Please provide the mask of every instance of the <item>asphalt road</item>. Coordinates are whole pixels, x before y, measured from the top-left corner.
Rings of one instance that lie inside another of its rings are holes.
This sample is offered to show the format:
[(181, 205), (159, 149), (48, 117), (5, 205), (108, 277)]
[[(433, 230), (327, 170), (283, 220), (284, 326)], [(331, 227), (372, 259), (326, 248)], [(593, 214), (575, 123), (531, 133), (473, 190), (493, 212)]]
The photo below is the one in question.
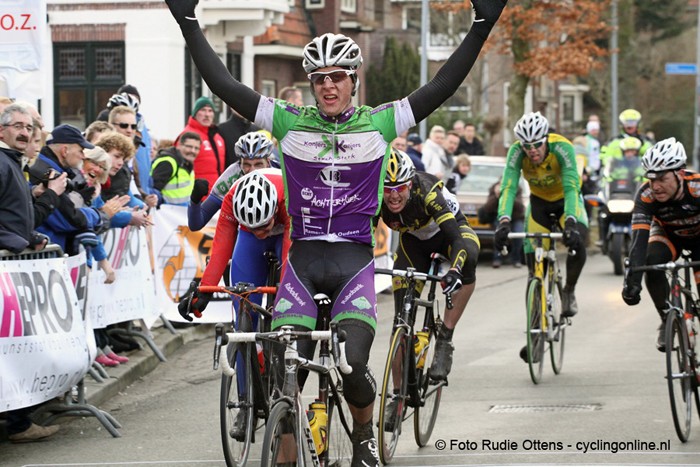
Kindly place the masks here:
[[(626, 307), (620, 298), (621, 278), (613, 275), (610, 260), (599, 255), (590, 256), (576, 293), (581, 311), (567, 332), (565, 361), (562, 373), (556, 377), (547, 364), (541, 384), (533, 386), (526, 366), (517, 355), (525, 339), (524, 299), (526, 271), (506, 266), (493, 270), (488, 261), (479, 266), (477, 289), (455, 333), (455, 362), (443, 397), (438, 421), (429, 446), (419, 449), (412, 438), (412, 420), (406, 421), (393, 465), (405, 466), (460, 465), (666, 465), (673, 464), (696, 465), (700, 460), (700, 424), (696, 417), (690, 441), (684, 444), (676, 439), (669, 407), (663, 356), (654, 349), (658, 319), (646, 295), (638, 307)], [(188, 344), (145, 377), (102, 406), (122, 423), (122, 438), (113, 438), (91, 417), (64, 424), (58, 435), (50, 441), (28, 445), (0, 444), (0, 466), (224, 466), (220, 445), (218, 422), (219, 375), (211, 370), (212, 341), (206, 340)], [(378, 332), (370, 361), (379, 385), (388, 344), (390, 319), (393, 308), (391, 295), (381, 294)]]

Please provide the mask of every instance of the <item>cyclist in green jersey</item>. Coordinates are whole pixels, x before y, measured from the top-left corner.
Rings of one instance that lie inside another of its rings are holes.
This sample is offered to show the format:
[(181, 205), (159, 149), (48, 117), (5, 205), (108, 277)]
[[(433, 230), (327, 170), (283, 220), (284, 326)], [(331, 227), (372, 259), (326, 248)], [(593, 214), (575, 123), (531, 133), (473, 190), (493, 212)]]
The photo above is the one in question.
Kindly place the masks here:
[[(564, 243), (574, 254), (567, 255), (566, 265), (566, 283), (562, 295), (562, 316), (573, 317), (578, 311), (574, 290), (586, 260), (585, 244), (588, 234), (588, 221), (580, 189), (581, 181), (573, 145), (561, 135), (550, 133), (548, 120), (538, 112), (524, 115), (516, 124), (514, 132), (518, 139), (509, 149), (501, 186), (498, 214), (499, 223), (495, 233), (495, 248), (501, 249), (508, 244), (508, 235), (511, 230), (511, 214), (521, 172), (531, 189), (530, 203), (526, 211), (525, 232), (549, 232), (551, 227), (550, 215), (556, 216), (564, 234)], [(524, 247), (529, 273), (533, 274), (534, 250), (531, 241), (524, 241)], [(527, 361), (526, 348), (520, 354)]]

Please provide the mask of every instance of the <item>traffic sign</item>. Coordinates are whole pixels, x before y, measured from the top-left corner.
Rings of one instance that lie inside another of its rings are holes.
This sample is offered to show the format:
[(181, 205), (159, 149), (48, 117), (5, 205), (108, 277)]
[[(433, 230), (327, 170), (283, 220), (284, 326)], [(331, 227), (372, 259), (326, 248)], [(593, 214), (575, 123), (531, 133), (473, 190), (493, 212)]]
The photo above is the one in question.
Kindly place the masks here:
[(697, 75), (697, 65), (694, 63), (665, 63), (665, 74), (674, 75)]

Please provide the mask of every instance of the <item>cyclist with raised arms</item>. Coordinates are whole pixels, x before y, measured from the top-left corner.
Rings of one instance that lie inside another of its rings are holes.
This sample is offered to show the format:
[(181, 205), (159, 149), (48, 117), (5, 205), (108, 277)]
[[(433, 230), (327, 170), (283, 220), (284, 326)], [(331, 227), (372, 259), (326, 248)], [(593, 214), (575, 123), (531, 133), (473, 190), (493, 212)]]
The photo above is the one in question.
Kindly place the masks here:
[[(686, 153), (682, 144), (673, 138), (668, 138), (657, 143), (641, 158), (647, 180), (637, 192), (632, 220), (632, 243), (629, 256), (629, 267), (658, 264), (676, 260), (683, 249), (692, 251), (692, 261), (700, 261), (700, 174), (686, 169)], [(658, 329), (657, 347), (659, 351), (665, 352), (664, 331), (667, 305), (666, 300), (669, 295), (669, 284), (663, 271), (647, 271), (645, 282), (653, 302), (662, 321)], [(642, 272), (626, 273), (621, 297), (629, 305), (636, 305), (640, 302)], [(700, 273), (696, 270), (695, 277), (696, 285), (700, 283)]]
[[(379, 212), (385, 168), (392, 140), (425, 118), (455, 92), (466, 77), (507, 0), (474, 0), (475, 20), (468, 34), (431, 81), (405, 98), (373, 108), (353, 105), (352, 98), (359, 86), (358, 71), (362, 63), (361, 49), (353, 40), (341, 34), (328, 33), (314, 39), (304, 47), (302, 64), (310, 81), (316, 106), (299, 106), (261, 95), (234, 79), (206, 40), (195, 17), (196, 0), (165, 0), (180, 26), (189, 50), (202, 76), (212, 91), (245, 118), (271, 133), (279, 142), (279, 152), (287, 196), (287, 207), (292, 220), (292, 247), (274, 311), (273, 326), (293, 325), (303, 329), (315, 329), (317, 317), (313, 296), (323, 292), (332, 299), (331, 317), (347, 335), (346, 357), (354, 371), (344, 376), (345, 394), (353, 420), (353, 465), (378, 466), (377, 446), (372, 427), (373, 408), (376, 395), (376, 382), (367, 364), (376, 326), (376, 297), (374, 289), (373, 219)], [(306, 357), (313, 356), (313, 342), (299, 345), (299, 352)]]
[[(271, 167), (270, 158), (274, 145), (270, 138), (263, 132), (251, 132), (243, 135), (238, 139), (234, 147), (235, 153), (239, 160), (226, 168), (216, 181), (214, 186), (209, 194), (209, 182), (205, 179), (196, 179), (188, 206), (188, 226), (193, 231), (197, 231), (203, 228), (221, 207), (225, 196), (236, 181), (244, 175), (254, 170)], [(201, 201), (206, 195), (206, 199)]]
[[(445, 380), (451, 369), (453, 348), (452, 337), (455, 328), (475, 288), (475, 273), (480, 247), (479, 239), (469, 225), (455, 197), (443, 186), (443, 182), (432, 175), (424, 172), (417, 172), (409, 156), (401, 150), (393, 149), (388, 162), (384, 182), (384, 196), (380, 216), (390, 229), (400, 232), (394, 267), (398, 269), (415, 268), (420, 272), (428, 273), (432, 253), (440, 253), (449, 258), (451, 267), (441, 282), (444, 293), (452, 293), (453, 307), (445, 310), (445, 318), (437, 334), (436, 353), (429, 371), (430, 377), (437, 380)], [(395, 316), (399, 316), (406, 283), (396, 281), (393, 285), (395, 308)]]
[[(499, 223), (495, 232), (495, 248), (500, 250), (508, 244), (508, 235), (511, 230), (510, 218), (521, 174), (528, 183), (531, 191), (530, 202), (526, 212), (525, 232), (550, 232), (551, 224), (550, 215), (555, 215), (564, 234), (564, 243), (573, 253), (566, 257), (566, 284), (562, 292), (562, 317), (573, 317), (578, 311), (575, 295), (575, 287), (586, 261), (585, 245), (588, 233), (588, 221), (580, 189), (581, 179), (577, 168), (575, 151), (571, 142), (561, 135), (550, 133), (548, 120), (538, 112), (531, 112), (524, 115), (515, 125), (514, 132), (518, 139), (509, 149), (501, 185), (498, 213)], [(534, 273), (534, 249), (531, 241), (525, 240), (524, 249), (530, 276)], [(520, 352), (521, 358), (527, 362), (527, 348), (523, 347)]]

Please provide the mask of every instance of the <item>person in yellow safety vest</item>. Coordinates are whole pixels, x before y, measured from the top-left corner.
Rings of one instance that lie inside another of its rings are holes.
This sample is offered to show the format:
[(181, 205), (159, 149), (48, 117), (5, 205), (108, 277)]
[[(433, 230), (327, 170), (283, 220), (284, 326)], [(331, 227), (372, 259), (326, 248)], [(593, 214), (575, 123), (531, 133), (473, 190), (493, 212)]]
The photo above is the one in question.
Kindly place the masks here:
[(601, 153), (600, 157), (602, 166), (608, 163), (609, 159), (613, 157), (620, 159), (623, 157), (622, 151), (619, 146), (623, 139), (631, 136), (637, 138), (642, 143), (639, 152), (639, 157), (643, 156), (644, 154), (653, 144), (646, 136), (639, 131), (639, 123), (642, 117), (640, 112), (634, 109), (626, 109), (620, 113), (619, 120), (623, 130), (605, 146), (601, 149)]
[(151, 175), (154, 190), (158, 196), (159, 204), (169, 204), (187, 206), (194, 186), (194, 180), (193, 163), (199, 152), (201, 144), (201, 137), (195, 132), (184, 132), (179, 138), (174, 147), (163, 149), (159, 151), (152, 164)]

